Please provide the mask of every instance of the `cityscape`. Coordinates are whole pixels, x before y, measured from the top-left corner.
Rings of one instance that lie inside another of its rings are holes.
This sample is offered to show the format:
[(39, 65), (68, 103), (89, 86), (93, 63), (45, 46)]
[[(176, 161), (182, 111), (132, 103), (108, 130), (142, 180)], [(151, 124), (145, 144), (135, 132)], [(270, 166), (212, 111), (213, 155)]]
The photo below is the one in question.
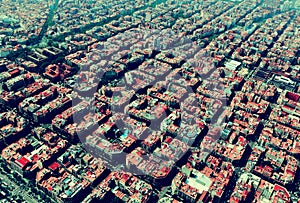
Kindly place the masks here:
[(300, 203), (300, 0), (38, 0), (0, 0), (0, 203), (94, 203), (99, 202), (138, 203)]

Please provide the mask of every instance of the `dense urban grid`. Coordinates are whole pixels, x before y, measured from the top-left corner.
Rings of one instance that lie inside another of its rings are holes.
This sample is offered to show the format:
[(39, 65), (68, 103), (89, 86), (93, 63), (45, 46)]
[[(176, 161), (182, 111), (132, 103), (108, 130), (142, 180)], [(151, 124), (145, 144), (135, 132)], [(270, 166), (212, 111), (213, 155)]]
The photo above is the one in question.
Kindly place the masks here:
[(0, 202), (85, 202), (144, 202), (175, 203), (196, 202), (245, 203), (249, 202), (266, 203), (300, 203), (300, 11), (300, 2), (295, 0), (108, 0), (67, 0), (63, 1), (29, 0), (0, 0), (0, 154)]

